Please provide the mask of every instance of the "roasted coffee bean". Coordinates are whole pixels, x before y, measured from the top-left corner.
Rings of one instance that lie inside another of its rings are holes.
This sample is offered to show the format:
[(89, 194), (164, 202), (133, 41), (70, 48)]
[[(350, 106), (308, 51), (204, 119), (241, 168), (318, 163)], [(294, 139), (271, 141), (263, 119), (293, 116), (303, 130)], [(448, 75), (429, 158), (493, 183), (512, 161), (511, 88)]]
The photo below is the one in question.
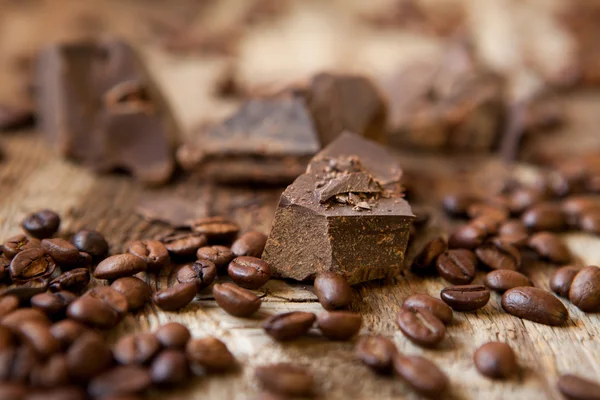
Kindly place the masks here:
[(181, 258), (192, 257), (195, 255), (198, 249), (207, 243), (207, 239), (205, 235), (197, 233), (187, 232), (174, 232), (162, 238), (161, 241), (172, 256)]
[(107, 258), (100, 262), (94, 271), (94, 277), (98, 279), (109, 279), (111, 280), (126, 276), (131, 276), (146, 270), (147, 266), (144, 260), (132, 254), (126, 253), (124, 254), (114, 255)]
[(50, 331), (48, 323), (32, 320), (28, 320), (18, 326), (18, 332), (22, 339), (33, 348), (40, 357), (44, 358), (48, 357), (58, 351), (60, 347), (60, 343), (52, 335)]
[[(3, 255), (0, 254), (0, 277), (0, 281), (2, 280), (9, 275), (9, 272), (10, 260)], [(0, 245), (0, 253), (2, 252), (1, 251), (2, 247)]]
[(41, 242), (41, 247), (45, 253), (51, 256), (53, 260), (63, 268), (67, 268), (72, 267), (78, 264), (80, 260), (79, 250), (71, 243), (61, 238), (53, 238), (51, 239), (43, 239)]
[(228, 275), (236, 284), (243, 288), (255, 290), (263, 286), (271, 277), (271, 270), (269, 264), (265, 261), (255, 257), (241, 256), (233, 259), (228, 266)]
[(261, 256), (265, 246), (267, 240), (267, 236), (260, 232), (252, 231), (244, 234), (239, 237), (231, 246), (231, 250), (236, 257), (244, 256), (257, 257)]
[(467, 209), (467, 213), (468, 217), (472, 219), (476, 219), (480, 217), (485, 216), (492, 218), (499, 223), (508, 219), (510, 213), (509, 209), (505, 206), (500, 204), (496, 204), (481, 202), (477, 202), (470, 205)]
[(212, 291), (216, 302), (222, 309), (233, 316), (242, 317), (248, 317), (255, 313), (261, 307), (261, 299), (249, 290), (241, 288), (231, 283), (225, 283), (221, 284), (215, 284)]
[(439, 297), (454, 310), (459, 311), (471, 311), (479, 309), (483, 307), (488, 303), (490, 296), (489, 290), (482, 285), (462, 285), (443, 288)]
[(59, 215), (52, 211), (47, 209), (43, 209), (31, 214), (27, 215), (22, 222), (21, 226), (27, 233), (36, 238), (41, 239), (50, 237), (58, 231), (61, 222)]
[(587, 213), (591, 210), (600, 210), (600, 202), (596, 197), (582, 195), (580, 196), (570, 196), (562, 201), (561, 206), (562, 211), (566, 218), (569, 225), (576, 226), (579, 220), (583, 214)]
[(475, 277), (477, 261), (475, 254), (471, 251), (466, 249), (453, 249), (445, 252), (438, 257), (436, 263), (437, 271), (439, 275), (452, 284), (467, 284), (472, 282)]
[(191, 224), (192, 230), (197, 233), (205, 235), (211, 243), (231, 243), (237, 235), (240, 229), (239, 225), (232, 221), (224, 217), (220, 217), (215, 217), (202, 218), (194, 220)]
[(531, 187), (521, 187), (511, 192), (508, 197), (508, 206), (512, 214), (520, 214), (535, 204), (545, 200), (544, 192)]
[(569, 292), (569, 301), (580, 309), (585, 312), (596, 312), (600, 311), (600, 268), (596, 266), (588, 266), (581, 269), (574, 278), (571, 284)]
[(437, 318), (434, 314), (425, 309), (419, 308), (404, 308), (399, 311), (397, 318), (397, 323), (400, 329), (408, 339), (419, 346), (430, 347), (434, 346), (443, 340), (446, 332), (446, 328), (442, 321)]
[(192, 339), (188, 341), (185, 351), (187, 357), (190, 363), (203, 368), (206, 372), (213, 373), (223, 373), (236, 367), (236, 361), (233, 355), (224, 343), (216, 338), (212, 337), (206, 337), (199, 339)]
[(532, 287), (518, 287), (509, 290), (503, 294), (501, 303), (504, 310), (510, 314), (517, 317), (548, 325), (563, 325), (567, 320), (569, 315), (567, 310), (560, 300), (550, 293), (541, 289)]
[(147, 368), (131, 365), (119, 366), (113, 368), (94, 377), (90, 382), (88, 386), (88, 393), (91, 397), (98, 398), (104, 398), (111, 395), (132, 394), (142, 392), (149, 388), (152, 382), (150, 374)]
[(381, 373), (389, 373), (392, 367), (392, 360), (397, 351), (395, 344), (389, 339), (380, 335), (374, 335), (372, 336), (362, 336), (357, 342), (354, 351), (355, 354), (358, 359), (376, 372)]
[(70, 291), (75, 293), (79, 293), (85, 289), (89, 283), (90, 277), (89, 271), (85, 268), (77, 268), (63, 273), (49, 282), (49, 290), (55, 292), (65, 290)]
[(43, 248), (39, 247), (20, 251), (12, 260), (9, 268), (11, 279), (19, 281), (26, 281), (34, 278), (50, 276), (54, 272), (56, 265), (53, 259), (49, 255), (45, 254)]
[(460, 227), (451, 234), (448, 240), (448, 247), (452, 249), (459, 248), (469, 249), (473, 249), (477, 247), (482, 244), (484, 240), (487, 236), (487, 232), (480, 227), (473, 225), (468, 224)]
[(560, 264), (564, 264), (569, 262), (571, 258), (570, 251), (563, 241), (556, 235), (549, 232), (540, 232), (531, 236), (528, 242), (528, 244), (536, 253), (540, 257), (554, 263)]
[(359, 332), (362, 324), (362, 318), (360, 314), (354, 312), (344, 311), (331, 311), (327, 312), (321, 313), (317, 316), (317, 324), (323, 335), (330, 340), (342, 341), (349, 340)]
[(550, 279), (549, 285), (551, 290), (557, 294), (562, 297), (568, 298), (571, 285), (580, 268), (573, 266), (565, 266), (556, 270), (553, 274)]
[(471, 220), (469, 224), (485, 231), (488, 236), (497, 234), (499, 227), (501, 223), (496, 217), (484, 214), (472, 220)]
[(474, 195), (467, 193), (453, 193), (445, 196), (442, 201), (442, 205), (447, 214), (458, 217), (466, 216), (467, 210), (469, 206), (477, 201), (477, 199)]
[(161, 345), (166, 348), (185, 348), (186, 345), (191, 336), (188, 328), (181, 324), (175, 322), (171, 322), (166, 324), (162, 326), (155, 332), (155, 336)]
[(110, 287), (119, 292), (126, 298), (129, 311), (134, 311), (143, 307), (146, 303), (150, 301), (151, 293), (149, 286), (142, 280), (136, 277), (122, 277), (113, 282)]
[(72, 378), (87, 381), (110, 367), (112, 360), (112, 353), (100, 335), (92, 331), (87, 331), (73, 342), (66, 353), (67, 363), (69, 374)]
[(256, 378), (266, 390), (287, 396), (311, 396), (314, 390), (314, 382), (312, 374), (306, 369), (302, 367), (285, 363), (273, 364), (256, 367), (255, 374)]
[(512, 349), (508, 344), (500, 342), (489, 342), (478, 348), (474, 354), (474, 362), (477, 369), (481, 374), (490, 378), (499, 379), (504, 379), (509, 377), (517, 372), (518, 368), (516, 357)]
[(30, 308), (21, 308), (12, 312), (4, 317), (0, 322), (0, 324), (10, 328), (16, 331), (23, 324), (27, 321), (34, 321), (50, 325), (50, 321), (45, 313), (39, 310)]
[(354, 294), (352, 288), (342, 276), (332, 272), (323, 272), (318, 273), (314, 281), (314, 291), (321, 305), (327, 310), (343, 309), (349, 307), (353, 299)]
[(448, 305), (439, 299), (433, 297), (425, 294), (415, 294), (406, 298), (403, 303), (402, 308), (410, 310), (423, 309), (430, 312), (446, 325), (451, 323), (453, 318), (453, 311)]
[(22, 383), (28, 381), (31, 373), (35, 367), (37, 362), (37, 357), (33, 349), (27, 345), (21, 345), (17, 347), (11, 347), (0, 351), (0, 382), (10, 381)]
[(113, 356), (116, 361), (123, 365), (136, 364), (144, 364), (148, 362), (157, 354), (161, 347), (160, 343), (152, 333), (136, 333), (124, 336), (116, 343), (113, 349)]
[(185, 353), (180, 350), (167, 349), (161, 352), (154, 360), (150, 368), (151, 379), (154, 384), (160, 386), (173, 386), (183, 384), (187, 381), (189, 368), (187, 359)]
[(50, 332), (58, 341), (62, 349), (68, 349), (71, 345), (74, 342), (82, 335), (90, 330), (88, 327), (74, 320), (70, 319), (65, 319), (50, 326)]
[(578, 376), (570, 374), (560, 375), (557, 386), (562, 395), (564, 396), (569, 400), (596, 400), (600, 399), (600, 385), (598, 382)]
[(516, 271), (503, 269), (493, 271), (487, 274), (484, 280), (484, 285), (490, 289), (502, 293), (513, 288), (523, 286), (533, 286), (530, 280), (524, 275)]
[(198, 248), (196, 255), (198, 259), (205, 259), (211, 261), (215, 264), (218, 269), (226, 268), (228, 264), (232, 261), (235, 256), (230, 248), (224, 246), (217, 245), (213, 246), (209, 246)]
[(529, 239), (529, 235), (525, 234), (515, 234), (511, 235), (504, 235), (497, 237), (493, 238), (493, 240), (500, 240), (504, 243), (512, 246), (518, 249), (522, 249), (526, 247)]
[(415, 258), (411, 266), (411, 269), (414, 273), (422, 275), (429, 274), (435, 271), (435, 266), (438, 256), (447, 250), (447, 242), (441, 237), (430, 240)]
[(31, 298), (31, 306), (44, 312), (51, 317), (58, 317), (64, 315), (67, 306), (77, 298), (76, 294), (66, 291), (53, 292), (55, 293), (49, 292), (41, 293), (36, 295)]
[(263, 328), (268, 335), (279, 341), (293, 340), (307, 333), (313, 325), (316, 319), (315, 314), (309, 312), (295, 311), (270, 316), (263, 324)]
[(163, 243), (157, 240), (138, 240), (129, 244), (128, 248), (128, 252), (142, 259), (146, 264), (149, 271), (155, 272), (166, 266), (169, 262), (169, 253)]
[(521, 218), (522, 221), (527, 228), (537, 231), (559, 231), (565, 228), (566, 221), (559, 204), (551, 203), (538, 203), (524, 212)]
[(203, 259), (199, 259), (193, 263), (187, 264), (180, 268), (177, 274), (177, 280), (181, 283), (186, 283), (190, 282), (195, 283), (198, 291), (199, 291), (211, 285), (217, 276), (217, 270), (215, 264), (211, 261)]
[(152, 298), (154, 303), (160, 308), (166, 311), (175, 311), (185, 307), (193, 300), (197, 293), (197, 285), (193, 282), (189, 282), (187, 283), (181, 283), (166, 289), (161, 290), (155, 293)]
[(41, 242), (37, 239), (28, 237), (24, 235), (20, 234), (12, 237), (7, 240), (3, 245), (3, 254), (9, 259), (13, 258), (20, 252), (24, 250), (41, 247)]
[(48, 288), (48, 278), (35, 278), (27, 281), (23, 283), (15, 283), (4, 288), (0, 290), (0, 297), (9, 296), (14, 296), (18, 298), (20, 302), (25, 302), (27, 301), (37, 294), (45, 292)]
[(492, 269), (497, 270), (505, 269), (510, 270), (516, 270), (520, 267), (521, 261), (521, 256), (519, 250), (515, 247), (500, 238), (494, 238), (484, 243), (475, 250), (475, 253), (480, 262)]
[(95, 259), (103, 258), (107, 253), (108, 255), (109, 246), (104, 236), (99, 232), (91, 230), (81, 230), (75, 234), (71, 240), (77, 249), (81, 251), (89, 254)]
[(33, 387), (52, 388), (69, 384), (70, 378), (66, 356), (62, 354), (55, 354), (43, 363), (37, 365), (32, 371), (30, 380)]
[(0, 319), (14, 311), (19, 307), (19, 300), (16, 296), (12, 295), (7, 295), (0, 297)]
[(579, 228), (584, 231), (590, 233), (597, 235), (600, 235), (600, 210), (596, 210), (596, 211), (584, 214), (581, 218), (579, 222)]
[(501, 237), (506, 236), (513, 236), (517, 235), (526, 236), (528, 235), (528, 231), (522, 221), (518, 220), (509, 220), (502, 223), (499, 228), (498, 233)]
[(419, 356), (403, 356), (397, 353), (393, 358), (393, 366), (396, 373), (399, 377), (415, 391), (424, 396), (434, 398), (441, 398), (446, 391), (449, 385), (449, 380), (444, 372), (440, 370), (437, 365), (423, 357)]
[(117, 291), (107, 286), (97, 286), (89, 291), (83, 296), (79, 298), (70, 304), (67, 309), (67, 315), (71, 318), (83, 323), (100, 328), (110, 328), (116, 325), (128, 309), (128, 305), (126, 297)]

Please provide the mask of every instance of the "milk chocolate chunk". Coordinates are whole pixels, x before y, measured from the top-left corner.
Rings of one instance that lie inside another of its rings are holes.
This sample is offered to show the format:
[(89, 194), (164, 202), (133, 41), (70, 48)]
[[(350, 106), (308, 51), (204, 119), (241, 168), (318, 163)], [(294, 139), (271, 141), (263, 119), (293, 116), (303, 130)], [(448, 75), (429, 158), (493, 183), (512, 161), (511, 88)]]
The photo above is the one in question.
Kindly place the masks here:
[(271, 98), (249, 100), (230, 118), (198, 135), (179, 149), (177, 157), (184, 169), (195, 172), (201, 178), (230, 183), (245, 183), (250, 182), (272, 184), (288, 183), (304, 172), (306, 165), (310, 159), (320, 148), (318, 136), (304, 99), (288, 92)]
[(142, 182), (153, 184), (164, 183), (169, 179), (174, 169), (173, 145), (174, 127), (167, 106), (153, 86), (137, 55), (129, 45), (119, 40), (106, 40), (52, 45), (43, 50), (38, 59), (36, 77), (37, 108), (39, 112), (40, 126), (49, 142), (64, 156), (79, 162), (98, 172), (108, 172), (114, 170), (126, 170)]
[[(409, 234), (409, 226), (414, 218), (410, 206), (403, 198), (398, 183), (401, 176), (401, 169), (396, 160), (385, 148), (354, 133), (346, 132), (313, 158), (305, 174), (298, 177), (282, 194), (272, 227), (262, 258), (270, 264), (274, 276), (299, 280), (313, 279), (318, 272), (332, 271), (342, 275), (350, 284), (397, 275), (402, 268)], [(324, 192), (323, 188), (333, 188)]]

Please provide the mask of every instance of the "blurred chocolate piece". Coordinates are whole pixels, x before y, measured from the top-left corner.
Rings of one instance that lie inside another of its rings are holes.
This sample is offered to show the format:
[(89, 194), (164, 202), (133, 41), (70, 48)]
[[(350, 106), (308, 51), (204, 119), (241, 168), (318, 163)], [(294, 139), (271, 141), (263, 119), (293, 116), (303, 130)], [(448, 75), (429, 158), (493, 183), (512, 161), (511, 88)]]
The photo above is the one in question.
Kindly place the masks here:
[(318, 272), (333, 271), (343, 276), (351, 284), (398, 275), (403, 266), (404, 256), (409, 234), (409, 228), (414, 217), (408, 204), (403, 198), (399, 183), (402, 171), (396, 160), (385, 148), (354, 133), (346, 132), (313, 158), (306, 173), (297, 178), (282, 194), (270, 234), (262, 258), (269, 263), (275, 276), (300, 280), (313, 279)]
[(150, 184), (165, 183), (170, 177), (174, 169), (173, 149), (174, 141), (174, 125), (165, 103), (153, 86), (138, 57), (129, 45), (119, 40), (108, 40), (52, 45), (43, 50), (38, 59), (36, 77), (36, 89), (40, 126), (49, 142), (64, 156), (80, 162), (96, 171), (126, 170), (143, 182)]

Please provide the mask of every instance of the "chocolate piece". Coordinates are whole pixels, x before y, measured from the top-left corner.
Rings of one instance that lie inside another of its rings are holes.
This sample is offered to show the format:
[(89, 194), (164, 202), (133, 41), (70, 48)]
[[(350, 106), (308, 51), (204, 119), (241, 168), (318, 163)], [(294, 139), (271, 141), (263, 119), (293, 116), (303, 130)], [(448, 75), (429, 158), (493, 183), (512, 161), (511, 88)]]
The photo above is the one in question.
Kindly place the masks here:
[(308, 89), (306, 98), (323, 146), (328, 145), (342, 132), (346, 130), (354, 132), (371, 139), (383, 142), (385, 138), (387, 107), (383, 99), (372, 82), (367, 77), (348, 75), (336, 75), (322, 72), (314, 77)]
[[(409, 227), (414, 217), (408, 204), (403, 198), (398, 184), (402, 170), (392, 155), (383, 147), (356, 134), (346, 132), (312, 159), (306, 173), (297, 178), (282, 195), (262, 258), (270, 264), (274, 276), (299, 280), (313, 279), (318, 272), (333, 271), (343, 276), (350, 284), (393, 276), (403, 268), (403, 262), (409, 234)], [(364, 181), (346, 177), (355, 174), (366, 174), (372, 184), (365, 185)], [(336, 187), (324, 196), (322, 188)]]
[(231, 183), (238, 182), (253, 182), (273, 184), (288, 183), (302, 173), (311, 157), (319, 150), (319, 140), (309, 112), (303, 99), (291, 94), (283, 94), (273, 98), (249, 100), (232, 116), (221, 123), (207, 130), (182, 146), (177, 153), (178, 160), (186, 170), (195, 171), (202, 178)]
[(137, 56), (129, 45), (119, 40), (73, 43), (49, 46), (40, 55), (37, 67), (37, 102), (41, 127), (50, 143), (59, 150), (62, 155), (80, 162), (96, 171), (105, 172), (117, 169), (127, 170), (143, 182), (153, 184), (163, 183), (169, 179), (174, 169), (172, 146), (171, 121), (168, 117), (166, 105), (154, 89)]

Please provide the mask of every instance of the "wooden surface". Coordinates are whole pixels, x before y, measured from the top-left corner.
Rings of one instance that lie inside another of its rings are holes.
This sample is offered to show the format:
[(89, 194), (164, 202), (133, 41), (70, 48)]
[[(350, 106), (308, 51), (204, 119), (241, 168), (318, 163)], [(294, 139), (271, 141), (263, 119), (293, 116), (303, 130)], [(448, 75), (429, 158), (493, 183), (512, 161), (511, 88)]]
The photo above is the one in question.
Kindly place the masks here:
[[(452, 389), (448, 399), (505, 399), (560, 398), (555, 386), (557, 374), (570, 372), (597, 379), (600, 374), (600, 320), (597, 315), (582, 313), (565, 301), (572, 316), (565, 327), (550, 327), (518, 319), (502, 312), (497, 293), (483, 310), (470, 313), (457, 313), (445, 339), (437, 349), (426, 350), (411, 344), (396, 328), (395, 316), (406, 296), (413, 293), (428, 293), (437, 297), (446, 283), (440, 278), (421, 279), (407, 273), (392, 280), (356, 285), (357, 300), (352, 307), (364, 317), (363, 333), (378, 333), (393, 338), (399, 350), (407, 354), (423, 354), (437, 363), (450, 377)], [(418, 398), (397, 379), (377, 377), (356, 361), (352, 354), (353, 343), (334, 343), (320, 337), (316, 331), (307, 338), (284, 344), (275, 343), (262, 332), (261, 321), (269, 315), (291, 310), (322, 311), (308, 285), (271, 280), (261, 291), (264, 295), (262, 309), (251, 319), (234, 318), (221, 311), (208, 294), (200, 295), (197, 301), (178, 313), (165, 313), (150, 305), (136, 315), (127, 316), (107, 337), (111, 342), (127, 332), (153, 330), (167, 321), (179, 321), (188, 326), (196, 337), (214, 335), (225, 341), (243, 366), (240, 373), (192, 379), (189, 385), (174, 392), (152, 394), (157, 398), (188, 399), (248, 399), (257, 395), (259, 390), (253, 378), (253, 367), (264, 363), (287, 361), (304, 364), (314, 373), (321, 399), (365, 399)], [(110, 242), (112, 253), (120, 252), (128, 240), (152, 237), (164, 231), (165, 226), (144, 220), (134, 212), (140, 197), (155, 195), (126, 176), (97, 176), (76, 165), (60, 159), (48, 149), (38, 133), (31, 131), (0, 135), (3, 157), (0, 163), (0, 241), (19, 232), (19, 222), (26, 213), (44, 207), (55, 209), (63, 218), (61, 233), (67, 235), (84, 227), (101, 230)], [(115, 32), (144, 42), (144, 25), (130, 23), (136, 18), (187, 18), (185, 11), (193, 7), (192, 2), (174, 2), (172, 7), (146, 6), (149, 2), (103, 2), (98, 12), (104, 20), (100, 26), (74, 23), (73, 15), (91, 11), (79, 1), (41, 2), (0, 2), (0, 54), (27, 55), (44, 41), (89, 35), (91, 30)], [(199, 125), (234, 108), (237, 100), (216, 99), (213, 94), (217, 79), (230, 60), (226, 58), (197, 56), (175, 57), (149, 44), (146, 51), (159, 80), (172, 99), (189, 135)], [(500, 178), (512, 173), (524, 179), (532, 173), (528, 168), (509, 169), (497, 160), (476, 158), (435, 159), (399, 154), (408, 172), (425, 183), (419, 193), (434, 215), (427, 231), (411, 246), (409, 260), (430, 235), (445, 234), (452, 225), (434, 207), (441, 192), (462, 185), (476, 185), (483, 192), (497, 188)], [(182, 180), (158, 191), (175, 192), (196, 204), (201, 213), (230, 215), (246, 229), (255, 229), (268, 232), (280, 189), (261, 190), (248, 188), (203, 186)], [(597, 127), (600, 93), (571, 94), (565, 99), (572, 124), (552, 136), (551, 145), (530, 146), (532, 153), (540, 147), (551, 152), (566, 143), (573, 152), (585, 147), (599, 146)], [(493, 382), (478, 374), (472, 363), (473, 351), (489, 340), (508, 341), (516, 351), (523, 372), (507, 382)], [(21, 83), (23, 79), (7, 56), (0, 60), (0, 99), (25, 103)], [(325, 7), (321, 2), (311, 1), (308, 9), (296, 16), (298, 24), (287, 27), (290, 36), (307, 23), (318, 28), (325, 43), (337, 43), (339, 30), (328, 30), (327, 18), (313, 10)], [(600, 238), (581, 234), (567, 234), (566, 239), (582, 265), (600, 264)], [(553, 266), (527, 259), (523, 269), (536, 285), (547, 289)], [(328, 48), (311, 49), (318, 65), (301, 65), (289, 75), (300, 78), (309, 71), (327, 67), (327, 62), (339, 63), (341, 59), (322, 58)], [(251, 58), (237, 65), (241, 69), (264, 71), (259, 57), (243, 50), (240, 56)], [(168, 270), (157, 278), (145, 277), (154, 289), (174, 281)], [(250, 47), (273, 36), (265, 27), (249, 36)], [(247, 86), (260, 88), (262, 74), (249, 72), (240, 74), (248, 78)], [(437, 38), (428, 37), (419, 42), (423, 51), (439, 45)], [(310, 40), (290, 49), (290, 58), (300, 57)], [(379, 54), (384, 50), (375, 45), (360, 47), (364, 51)], [(485, 0), (487, 6), (511, 2)], [(419, 37), (412, 32), (401, 32), (406, 38)]]

